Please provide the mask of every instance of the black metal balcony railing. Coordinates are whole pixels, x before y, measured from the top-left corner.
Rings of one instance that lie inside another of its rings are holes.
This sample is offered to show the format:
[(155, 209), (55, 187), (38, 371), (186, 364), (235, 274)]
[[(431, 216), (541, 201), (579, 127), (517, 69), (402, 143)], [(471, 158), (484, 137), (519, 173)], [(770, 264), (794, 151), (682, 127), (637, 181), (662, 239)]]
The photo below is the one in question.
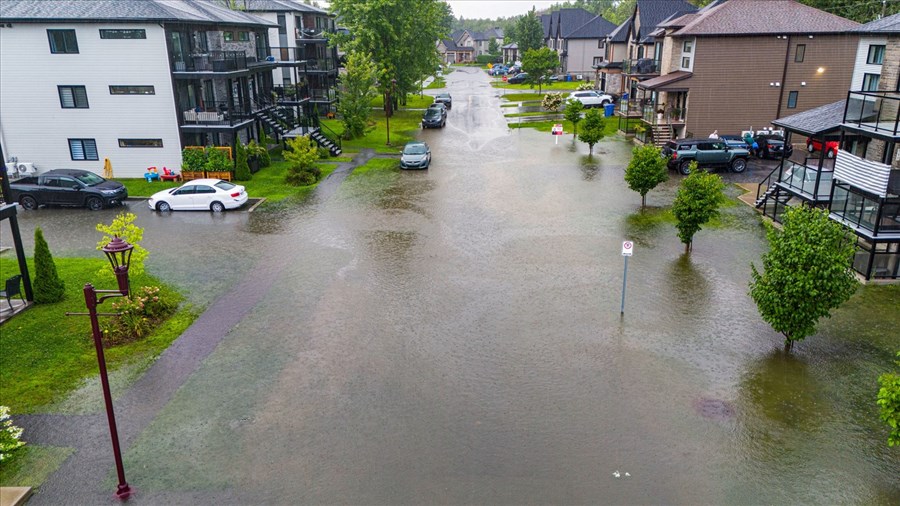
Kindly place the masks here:
[(330, 88), (313, 88), (309, 90), (309, 96), (311, 101), (318, 102), (330, 102), (336, 100), (336, 93), (334, 89)]
[(820, 170), (814, 167), (810, 162), (816, 163), (818, 159), (806, 159), (806, 164), (797, 163), (789, 160), (785, 160), (779, 183), (784, 186), (815, 200), (826, 201), (830, 198), (834, 174), (833, 169), (824, 168)]
[(666, 109), (661, 112), (657, 106), (651, 105), (643, 106), (642, 113), (642, 120), (652, 125), (656, 125), (679, 124), (684, 122), (684, 117), (685, 111), (678, 109)]
[(623, 71), (625, 74), (636, 75), (659, 74), (660, 70), (660, 60), (655, 60), (647, 58), (639, 58), (637, 59), (628, 59), (623, 61)]
[(311, 58), (307, 59), (307, 63), (305, 69), (309, 71), (332, 71), (337, 69), (336, 61), (332, 58)]
[(293, 101), (300, 101), (310, 99), (310, 91), (308, 86), (300, 85), (291, 85), (283, 86), (275, 85), (272, 90), (280, 100)]
[(330, 33), (334, 33), (334, 30), (332, 30), (321, 28), (306, 28), (302, 29), (298, 28), (295, 31), (295, 38), (299, 41), (311, 39), (314, 40), (322, 40), (327, 38)]
[(255, 61), (255, 57), (247, 57), (245, 53), (241, 51), (208, 51), (210, 52), (199, 54), (192, 54), (186, 59), (175, 59), (175, 71), (200, 72), (229, 72), (233, 71), (244, 70), (248, 68), (248, 64)]
[(858, 128), (893, 136), (898, 136), (900, 121), (900, 93), (894, 92), (856, 92), (850, 91), (848, 95), (844, 117), (844, 123)]
[(233, 126), (244, 122), (252, 118), (252, 114), (255, 108), (254, 104), (235, 105), (224, 101), (218, 102), (209, 102), (205, 103), (201, 106), (196, 106), (183, 111), (183, 125)]

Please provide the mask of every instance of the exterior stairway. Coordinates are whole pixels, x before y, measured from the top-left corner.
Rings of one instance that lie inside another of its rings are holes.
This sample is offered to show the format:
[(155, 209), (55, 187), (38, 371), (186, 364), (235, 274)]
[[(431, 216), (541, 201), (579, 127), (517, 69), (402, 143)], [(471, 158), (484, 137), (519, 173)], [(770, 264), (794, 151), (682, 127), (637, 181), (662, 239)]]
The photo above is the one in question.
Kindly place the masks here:
[(670, 125), (652, 125), (652, 134), (653, 142), (655, 146), (660, 148), (664, 147), (667, 142), (672, 139), (672, 129)]
[(332, 156), (339, 156), (342, 152), (341, 147), (333, 142), (333, 141), (323, 134), (320, 130), (316, 129), (310, 133), (310, 137), (320, 146), (328, 149)]

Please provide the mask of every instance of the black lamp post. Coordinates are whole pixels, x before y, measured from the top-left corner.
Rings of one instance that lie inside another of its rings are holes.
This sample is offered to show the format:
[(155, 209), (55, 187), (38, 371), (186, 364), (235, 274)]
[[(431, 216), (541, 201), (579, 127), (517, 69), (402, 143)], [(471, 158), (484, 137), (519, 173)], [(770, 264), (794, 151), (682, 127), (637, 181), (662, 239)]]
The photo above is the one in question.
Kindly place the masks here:
[(390, 118), (393, 113), (393, 95), (395, 88), (396, 83), (396, 79), (391, 79), (391, 87), (387, 94), (386, 124), (387, 128), (387, 145), (390, 146)]
[[(65, 313), (69, 315), (88, 315), (91, 321), (92, 333), (97, 355), (100, 375), (118, 479), (118, 484), (115, 496), (122, 501), (131, 497), (132, 491), (125, 479), (124, 470), (107, 371), (100, 327), (98, 320), (97, 306), (109, 298), (120, 297), (127, 297), (129, 293), (128, 270), (132, 251), (134, 246), (116, 236), (102, 250), (106, 255), (116, 276), (119, 288), (115, 290), (96, 290), (90, 282), (85, 285), (83, 291), (88, 313)], [(114, 313), (103, 313), (104, 316), (115, 315)], [(98, 294), (106, 294), (98, 297)]]

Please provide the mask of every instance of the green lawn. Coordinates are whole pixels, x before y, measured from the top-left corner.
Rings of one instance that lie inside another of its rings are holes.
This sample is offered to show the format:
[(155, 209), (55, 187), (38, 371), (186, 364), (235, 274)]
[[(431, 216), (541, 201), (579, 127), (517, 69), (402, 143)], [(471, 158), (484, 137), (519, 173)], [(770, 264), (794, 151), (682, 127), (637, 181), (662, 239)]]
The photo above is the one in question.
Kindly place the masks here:
[(536, 112), (531, 112), (515, 113), (505, 114), (504, 117), (509, 118), (524, 117), (543, 116), (562, 115), (562, 112), (540, 111), (534, 111)]
[(375, 172), (397, 170), (399, 170), (399, 159), (389, 158), (372, 158), (365, 164), (354, 169), (350, 176), (351, 178)]
[(534, 92), (512, 93), (504, 94), (499, 97), (504, 100), (518, 102), (523, 101), (536, 102), (539, 104), (544, 94), (538, 94), (536, 89)]
[[(407, 102), (405, 105), (401, 104), (399, 109), (425, 109), (434, 102), (434, 97), (426, 95), (412, 94), (407, 94)], [(382, 96), (379, 96), (371, 101), (371, 106), (378, 109), (379, 113), (383, 108), (384, 101)], [(373, 111), (374, 114), (378, 114), (378, 112)]]
[[(555, 82), (541, 86), (541, 92), (554, 91), (573, 91), (580, 85), (584, 83), (581, 81), (565, 81), (563, 82)], [(491, 85), (497, 88), (512, 90), (529, 90), (533, 89), (536, 93), (538, 89), (537, 85), (533, 87), (529, 84), (509, 84), (502, 81), (498, 80), (492, 82)]]
[[(109, 266), (103, 258), (55, 258), (57, 269), (66, 286), (66, 298), (58, 303), (36, 305), (3, 325), (0, 337), (0, 405), (9, 406), (12, 413), (30, 413), (61, 398), (78, 387), (82, 381), (97, 374), (97, 360), (92, 340), (89, 319), (85, 316), (65, 316), (66, 312), (86, 312), (82, 289), (86, 283), (92, 282), (105, 287), (115, 283), (99, 275), (98, 271)], [(106, 361), (111, 371), (126, 365), (142, 368), (150, 365), (196, 318), (196, 312), (191, 307), (182, 307), (144, 339), (106, 349)], [(182, 295), (146, 273), (131, 278), (131, 287), (161, 286), (161, 296), (181, 301)], [(0, 258), (0, 271), (7, 273), (18, 272), (17, 264), (10, 254)], [(30, 273), (34, 273), (33, 260), (28, 259)], [(101, 310), (110, 310), (112, 302), (108, 301)]]
[[(562, 123), (565, 135), (571, 136), (574, 129), (573, 124), (566, 120), (559, 119), (557, 120), (550, 120), (525, 123), (518, 123), (513, 121), (508, 124), (509, 128), (531, 128), (543, 132), (550, 132), (554, 124)], [(605, 137), (610, 137), (616, 134), (618, 123), (615, 117), (610, 117), (605, 120), (604, 129)]]
[(442, 77), (436, 77), (432, 83), (425, 87), (425, 89), (433, 89), (444, 88), (446, 85), (445, 79)]
[[(341, 141), (344, 149), (358, 150), (364, 148), (371, 148), (380, 153), (398, 153), (405, 143), (414, 139), (419, 130), (422, 116), (421, 111), (400, 110), (396, 112), (390, 120), (390, 135), (392, 146), (387, 146), (386, 120), (383, 113), (373, 111), (373, 115), (370, 118), (370, 127), (365, 136), (361, 138)], [(321, 122), (339, 134), (343, 132), (343, 127), (338, 119), (330, 120), (326, 119)]]
[[(285, 184), (284, 180), (288, 167), (287, 161), (276, 161), (273, 156), (273, 163), (268, 167), (263, 168), (253, 175), (252, 179), (248, 181), (235, 181), (235, 183), (245, 186), (250, 198), (265, 198), (269, 201), (277, 201), (290, 196), (302, 196), (309, 192), (315, 185), (303, 187), (296, 187)], [(147, 182), (144, 178), (140, 179), (116, 179), (127, 187), (130, 196), (139, 196), (148, 197), (161, 190), (181, 185), (184, 183), (172, 182)], [(320, 163), (319, 166), (322, 171), (322, 179), (335, 170), (336, 165), (332, 163)], [(333, 157), (323, 161), (341, 161)]]

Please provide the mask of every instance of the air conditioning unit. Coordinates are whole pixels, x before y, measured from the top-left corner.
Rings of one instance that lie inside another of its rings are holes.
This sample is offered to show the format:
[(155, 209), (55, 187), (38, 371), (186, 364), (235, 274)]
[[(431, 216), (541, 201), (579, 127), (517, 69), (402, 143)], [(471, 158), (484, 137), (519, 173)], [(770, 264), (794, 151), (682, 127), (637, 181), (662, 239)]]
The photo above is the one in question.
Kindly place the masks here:
[(33, 162), (17, 162), (15, 165), (16, 172), (19, 177), (23, 177), (37, 174), (37, 172)]

